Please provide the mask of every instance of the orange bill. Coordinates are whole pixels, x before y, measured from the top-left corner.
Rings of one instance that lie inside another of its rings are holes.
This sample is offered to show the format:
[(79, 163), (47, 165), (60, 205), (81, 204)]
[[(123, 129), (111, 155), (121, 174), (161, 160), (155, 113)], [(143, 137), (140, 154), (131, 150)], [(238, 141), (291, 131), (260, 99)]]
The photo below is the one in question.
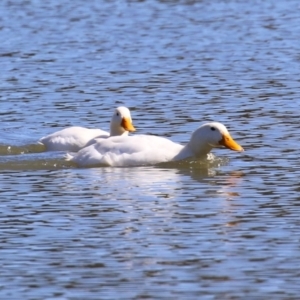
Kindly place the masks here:
[(244, 149), (236, 142), (233, 139), (229, 134), (224, 134), (223, 133), (222, 138), (219, 142), (220, 145), (222, 145), (231, 150), (238, 151), (244, 151)]
[(122, 118), (121, 125), (126, 131), (132, 132), (136, 131), (136, 130), (132, 123), (130, 119), (126, 118)]

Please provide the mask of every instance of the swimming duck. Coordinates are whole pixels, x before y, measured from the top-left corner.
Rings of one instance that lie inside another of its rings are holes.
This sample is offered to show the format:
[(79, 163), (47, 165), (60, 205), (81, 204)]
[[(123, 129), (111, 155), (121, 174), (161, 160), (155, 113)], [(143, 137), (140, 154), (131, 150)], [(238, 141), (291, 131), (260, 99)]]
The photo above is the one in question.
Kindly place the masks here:
[(135, 127), (133, 126), (130, 112), (128, 108), (124, 107), (118, 107), (114, 112), (110, 124), (110, 132), (107, 132), (100, 129), (91, 129), (77, 126), (69, 127), (53, 133), (42, 138), (38, 142), (39, 144), (43, 144), (48, 151), (67, 151), (76, 152), (85, 147), (89, 145), (94, 143), (96, 138), (106, 138), (112, 136), (127, 136), (129, 132), (135, 131)]
[(133, 166), (150, 165), (164, 162), (177, 161), (189, 158), (197, 158), (195, 159), (207, 158), (208, 153), (214, 148), (224, 146), (230, 150), (239, 151), (245, 151), (238, 143), (234, 141), (227, 129), (223, 124), (216, 122), (211, 122), (202, 125), (192, 133), (190, 140), (185, 146), (175, 143), (168, 139), (161, 137), (149, 135), (118, 136), (107, 139), (100, 139), (94, 144), (85, 148), (74, 154), (68, 153), (66, 159), (75, 162), (79, 167), (84, 167), (100, 165), (113, 166)]

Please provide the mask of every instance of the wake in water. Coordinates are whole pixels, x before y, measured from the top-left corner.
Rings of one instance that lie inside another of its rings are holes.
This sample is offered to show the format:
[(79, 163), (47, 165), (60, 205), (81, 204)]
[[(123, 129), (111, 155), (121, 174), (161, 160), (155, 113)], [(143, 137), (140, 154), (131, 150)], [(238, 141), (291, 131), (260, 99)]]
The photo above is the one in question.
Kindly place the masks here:
[(0, 154), (1, 156), (8, 155), (16, 155), (28, 153), (38, 153), (43, 152), (46, 150), (44, 145), (40, 144), (28, 144), (30, 145), (19, 146), (1, 145), (0, 146)]
[(227, 165), (229, 162), (229, 158), (225, 157), (217, 157), (211, 153), (210, 152), (208, 159), (198, 160), (196, 160), (193, 158), (185, 160), (179, 161), (166, 162), (157, 164), (156, 166), (166, 168), (170, 168), (189, 169), (203, 169), (221, 167), (219, 166)]
[(0, 156), (0, 170), (39, 170), (44, 169), (42, 170), (62, 169), (76, 166), (73, 163), (65, 161), (63, 152), (51, 152), (27, 153), (22, 151), (19, 155), (14, 154), (13, 156), (8, 154)]

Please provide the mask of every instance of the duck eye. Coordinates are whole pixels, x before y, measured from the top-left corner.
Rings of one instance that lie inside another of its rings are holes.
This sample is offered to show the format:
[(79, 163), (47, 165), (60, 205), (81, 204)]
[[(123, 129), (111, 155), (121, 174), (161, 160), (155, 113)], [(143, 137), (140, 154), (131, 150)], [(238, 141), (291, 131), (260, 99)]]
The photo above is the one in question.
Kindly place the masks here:
[(215, 131), (215, 128), (213, 127), (209, 128), (213, 131)]
[(119, 113), (117, 111), (116, 115), (119, 116)]

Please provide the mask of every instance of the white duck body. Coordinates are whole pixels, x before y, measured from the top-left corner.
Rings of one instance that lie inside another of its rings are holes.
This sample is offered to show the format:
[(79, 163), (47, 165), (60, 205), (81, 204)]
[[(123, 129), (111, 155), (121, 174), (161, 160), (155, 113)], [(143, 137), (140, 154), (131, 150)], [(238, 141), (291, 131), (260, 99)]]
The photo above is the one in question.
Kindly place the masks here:
[(110, 133), (106, 131), (99, 129), (92, 129), (76, 126), (71, 127), (60, 130), (42, 138), (38, 142), (44, 145), (48, 151), (67, 151), (76, 152), (85, 147), (94, 143), (94, 139), (99, 138), (106, 138), (110, 136), (126, 135), (130, 132), (135, 131), (135, 129), (132, 123), (131, 115), (129, 109), (125, 107), (118, 107), (115, 111), (112, 117), (110, 124)]
[(67, 159), (72, 161), (81, 167), (101, 165), (112, 166), (133, 166), (150, 165), (165, 162), (176, 161), (186, 159), (191, 157), (198, 158), (206, 158), (212, 148), (217, 147), (224, 146), (232, 150), (239, 151), (243, 151), (243, 148), (234, 141), (224, 125), (216, 122), (208, 123), (201, 126), (193, 133), (191, 138), (186, 146), (175, 143), (165, 138), (147, 135), (123, 136), (114, 137), (107, 139), (100, 139), (94, 144), (81, 150), (74, 155), (68, 154)]

